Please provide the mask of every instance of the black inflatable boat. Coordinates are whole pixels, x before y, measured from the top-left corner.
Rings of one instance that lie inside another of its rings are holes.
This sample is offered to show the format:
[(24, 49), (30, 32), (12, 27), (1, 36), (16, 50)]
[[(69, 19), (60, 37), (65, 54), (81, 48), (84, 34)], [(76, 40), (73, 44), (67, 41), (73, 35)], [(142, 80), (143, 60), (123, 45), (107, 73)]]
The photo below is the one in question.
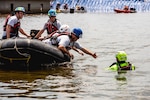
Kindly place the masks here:
[(8, 66), (15, 65), (37, 65), (50, 64), (54, 64), (66, 62), (70, 62), (70, 58), (69, 56), (64, 54), (59, 50), (58, 51), (57, 47), (51, 46), (42, 42), (39, 40), (34, 39), (20, 38), (16, 38), (14, 39), (10, 39), (0, 40), (0, 64), (3, 65), (10, 65)]

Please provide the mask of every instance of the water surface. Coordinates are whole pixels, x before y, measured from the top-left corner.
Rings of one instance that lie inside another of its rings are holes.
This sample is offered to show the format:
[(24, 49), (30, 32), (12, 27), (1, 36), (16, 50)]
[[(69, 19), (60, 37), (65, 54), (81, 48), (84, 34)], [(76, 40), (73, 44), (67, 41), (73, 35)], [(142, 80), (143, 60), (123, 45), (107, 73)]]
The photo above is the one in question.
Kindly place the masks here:
[[(33, 100), (42, 99), (71, 100), (101, 100), (126, 100), (128, 97), (128, 100), (149, 100), (150, 96), (150, 77), (150, 71), (149, 67), (150, 61), (150, 52), (149, 54), (150, 46), (150, 27), (149, 29), (150, 23), (149, 13), (123, 14), (107, 13), (96, 13), (78, 14), (58, 14), (57, 18), (64, 24), (68, 24), (71, 28), (75, 27), (79, 27), (83, 29), (84, 33), (83, 38), (79, 40), (82, 45), (92, 51), (97, 53), (98, 57), (97, 59), (92, 58), (91, 56), (87, 55), (82, 56), (75, 52), (71, 51), (75, 57), (70, 66), (62, 66), (45, 69), (35, 70), (6, 70), (0, 69), (0, 98), (3, 100)], [(120, 50), (124, 50), (128, 55), (128, 60), (136, 66), (136, 70), (125, 73), (119, 74), (116, 72), (105, 70), (105, 68), (112, 64), (115, 60), (115, 53)], [(41, 29), (48, 18), (48, 15), (25, 15), (23, 19), (21, 20), (22, 24), (22, 28), (29, 34), (31, 29)], [(2, 26), (5, 19), (5, 15), (1, 15), (0, 20), (0, 36), (2, 33)], [(46, 35), (46, 30), (45, 32), (42, 36)]]

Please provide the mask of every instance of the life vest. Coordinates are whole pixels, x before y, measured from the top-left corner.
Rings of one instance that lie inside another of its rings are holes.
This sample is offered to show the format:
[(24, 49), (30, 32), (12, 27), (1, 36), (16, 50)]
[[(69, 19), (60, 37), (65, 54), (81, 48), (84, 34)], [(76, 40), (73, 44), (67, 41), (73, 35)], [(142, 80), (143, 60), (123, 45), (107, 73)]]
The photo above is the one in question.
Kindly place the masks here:
[(66, 32), (61, 32), (55, 31), (57, 32), (53, 32), (50, 37), (50, 41), (54, 41), (52, 43), (52, 45), (54, 45), (58, 46), (57, 38), (60, 36), (64, 35), (68, 35), (70, 38), (70, 34)]
[(135, 66), (129, 62), (121, 63), (120, 64), (116, 62), (112, 64), (109, 68), (111, 70), (117, 71), (122, 70), (135, 70)]
[[(11, 33), (12, 33), (16, 35), (17, 37), (18, 35), (18, 31), (20, 27), (20, 21), (19, 20), (16, 24), (15, 23), (13, 27), (11, 26), (10, 34)], [(5, 23), (3, 27), (4, 29), (2, 30), (6, 31), (6, 28), (8, 21), (11, 16), (8, 16), (6, 19)]]
[[(55, 31), (58, 30), (57, 26), (56, 26), (52, 23), (51, 23), (48, 21), (46, 25), (47, 25), (47, 34), (50, 34)], [(56, 22), (56, 21), (55, 20), (55, 22)]]
[(128, 62), (124, 63), (121, 64), (117, 63), (118, 65), (118, 70), (132, 70), (132, 65)]
[(3, 31), (6, 31), (6, 27), (9, 19), (11, 16), (12, 15), (8, 15), (5, 21), (5, 24), (3, 26)]
[(20, 27), (20, 21), (18, 22), (13, 26), (15, 27), (11, 27), (11, 29), (10, 33), (16, 33), (14, 34), (18, 35), (18, 31)]

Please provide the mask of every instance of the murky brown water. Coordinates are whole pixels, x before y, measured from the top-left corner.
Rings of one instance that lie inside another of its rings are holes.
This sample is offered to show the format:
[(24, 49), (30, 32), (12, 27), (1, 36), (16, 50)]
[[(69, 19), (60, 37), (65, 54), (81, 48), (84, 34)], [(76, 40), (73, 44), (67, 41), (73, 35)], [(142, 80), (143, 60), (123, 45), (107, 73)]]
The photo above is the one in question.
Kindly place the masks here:
[[(84, 32), (83, 38), (79, 40), (84, 46), (97, 53), (98, 57), (99, 58), (95, 59), (87, 55), (81, 56), (75, 52), (71, 51), (75, 55), (75, 59), (72, 61), (73, 65), (69, 67), (59, 67), (46, 69), (36, 70), (6, 70), (0, 69), (0, 98), (3, 100), (38, 100), (42, 99), (71, 100), (107, 100), (149, 100), (150, 96), (150, 71), (149, 67), (150, 63), (150, 55), (149, 51), (150, 49), (150, 22), (149, 13), (123, 14), (113, 14), (115, 13), (107, 14), (101, 14), (103, 13), (96, 14), (89, 13), (85, 14), (58, 14), (58, 18), (62, 23), (67, 24), (72, 28), (75, 27), (81, 27)], [(128, 55), (128, 60), (136, 66), (136, 70), (119, 75), (115, 72), (106, 70), (104, 69), (115, 61), (115, 53), (119, 50), (125, 50)], [(47, 15), (26, 15), (22, 20), (22, 26), (28, 34), (31, 29), (41, 29), (48, 17)], [(5, 16), (1, 16), (0, 19), (0, 33), (2, 33), (2, 26), (4, 22)]]

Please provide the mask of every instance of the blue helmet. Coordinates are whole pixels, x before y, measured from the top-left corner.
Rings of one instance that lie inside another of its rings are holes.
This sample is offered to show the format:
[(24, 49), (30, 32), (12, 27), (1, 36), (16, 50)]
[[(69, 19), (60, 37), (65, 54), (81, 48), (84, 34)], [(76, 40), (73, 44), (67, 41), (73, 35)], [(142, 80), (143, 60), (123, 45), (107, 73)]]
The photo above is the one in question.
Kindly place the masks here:
[(23, 7), (17, 7), (15, 10), (15, 12), (21, 12), (25, 13), (25, 8)]
[(52, 17), (50, 16), (56, 16), (57, 13), (56, 12), (54, 9), (50, 9), (48, 12), (48, 16)]
[(83, 34), (82, 30), (79, 28), (74, 28), (72, 31), (72, 33), (76, 35), (78, 38), (82, 38), (82, 34)]

